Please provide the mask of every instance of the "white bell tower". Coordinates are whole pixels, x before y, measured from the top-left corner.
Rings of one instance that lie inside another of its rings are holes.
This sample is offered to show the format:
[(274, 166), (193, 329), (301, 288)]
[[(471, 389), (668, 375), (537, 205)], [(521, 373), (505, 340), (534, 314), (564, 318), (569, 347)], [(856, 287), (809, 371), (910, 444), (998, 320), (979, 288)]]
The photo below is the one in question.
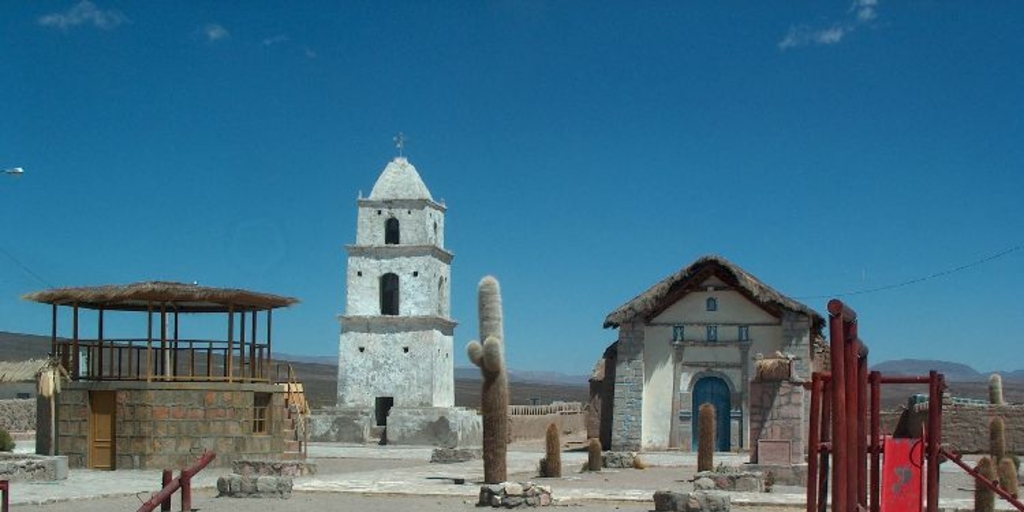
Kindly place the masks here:
[(450, 317), (450, 271), (453, 254), (444, 248), (444, 226), (446, 207), (434, 201), (416, 169), (405, 157), (399, 156), (389, 162), (375, 183), (369, 198), (359, 198), (356, 242), (348, 246), (346, 311), (338, 317), (341, 324), (337, 398), (338, 407), (373, 408), (377, 426), (385, 426), (390, 408), (449, 407), (454, 406), (453, 353), (453, 332), (457, 324)]

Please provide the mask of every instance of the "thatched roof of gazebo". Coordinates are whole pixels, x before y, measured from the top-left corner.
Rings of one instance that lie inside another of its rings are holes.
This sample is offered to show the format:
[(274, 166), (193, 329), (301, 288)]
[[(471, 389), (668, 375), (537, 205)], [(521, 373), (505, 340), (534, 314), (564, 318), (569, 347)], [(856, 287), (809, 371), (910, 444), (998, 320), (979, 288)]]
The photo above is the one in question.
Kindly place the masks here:
[(688, 293), (695, 291), (708, 277), (715, 276), (731, 286), (774, 316), (779, 317), (785, 310), (806, 314), (812, 319), (812, 332), (817, 332), (825, 323), (824, 318), (807, 306), (785, 296), (725, 258), (715, 255), (703, 256), (692, 264), (669, 276), (607, 315), (604, 324), (605, 328), (618, 327), (623, 323), (639, 318), (647, 320), (655, 317)]
[(270, 294), (238, 289), (218, 288), (166, 281), (150, 281), (123, 285), (110, 285), (58, 288), (23, 295), (23, 299), (42, 303), (71, 306), (76, 304), (80, 308), (128, 311), (146, 311), (151, 307), (158, 308), (162, 305), (182, 313), (215, 312), (266, 310), (289, 306), (298, 303), (298, 299)]

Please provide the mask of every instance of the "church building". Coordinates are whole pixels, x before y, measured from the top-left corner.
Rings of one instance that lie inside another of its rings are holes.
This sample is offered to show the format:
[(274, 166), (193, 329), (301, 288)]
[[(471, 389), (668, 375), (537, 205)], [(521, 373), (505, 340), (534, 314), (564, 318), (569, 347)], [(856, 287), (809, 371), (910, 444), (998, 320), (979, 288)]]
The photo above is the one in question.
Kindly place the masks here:
[[(591, 380), (592, 407), (601, 417), (591, 423), (605, 446), (614, 450), (695, 449), (697, 411), (702, 403), (713, 403), (717, 416), (717, 451), (755, 448), (758, 442), (788, 441), (796, 460), (803, 454), (802, 427), (806, 421), (808, 404), (801, 383), (823, 364), (821, 332), (825, 319), (805, 305), (784, 296), (738, 266), (719, 256), (706, 256), (671, 275), (607, 315), (603, 327), (618, 329), (617, 341), (605, 352)], [(759, 372), (763, 358), (784, 363), (781, 377), (763, 377)], [(786, 403), (777, 402), (784, 394)]]

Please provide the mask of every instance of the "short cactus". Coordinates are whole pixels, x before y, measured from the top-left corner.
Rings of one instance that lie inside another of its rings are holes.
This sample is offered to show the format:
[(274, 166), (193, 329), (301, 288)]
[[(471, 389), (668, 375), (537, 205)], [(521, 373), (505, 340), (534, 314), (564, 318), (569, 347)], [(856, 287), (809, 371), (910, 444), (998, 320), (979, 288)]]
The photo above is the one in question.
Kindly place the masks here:
[(716, 413), (714, 405), (706, 403), (699, 406), (698, 421), (698, 451), (697, 468), (698, 472), (705, 471), (710, 471), (714, 468), (713, 457), (715, 448), (716, 422)]
[(541, 472), (543, 477), (557, 478), (561, 478), (561, 444), (559, 430), (555, 423), (550, 423), (547, 429), (545, 439), (546, 451), (546, 455), (541, 464)]
[(1001, 375), (996, 373), (992, 373), (989, 378), (989, 384), (988, 388), (989, 392), (989, 400), (992, 405), (1005, 405)]
[(997, 470), (1000, 487), (1014, 498), (1018, 498), (1019, 484), (1016, 466), (1012, 458), (1006, 457), (1000, 460)]
[[(974, 512), (993, 512), (995, 507), (995, 492), (979, 480), (975, 480), (974, 505)], [(980, 475), (992, 481), (996, 481), (996, 470), (992, 461), (987, 457), (981, 457), (976, 468)]]
[(597, 438), (590, 438), (588, 442), (588, 458), (587, 471), (600, 471), (602, 467), (602, 448), (600, 440)]
[(478, 289), (478, 301), (480, 332), (482, 343), (475, 341), (470, 342), (467, 348), (469, 359), (480, 368), (483, 379), (481, 401), (481, 412), (483, 416), (483, 441), (484, 481), (488, 484), (497, 484), (507, 481), (507, 475), (508, 409), (509, 396), (507, 376), (504, 357), (502, 308), (499, 282), (494, 277), (486, 276), (480, 281)]

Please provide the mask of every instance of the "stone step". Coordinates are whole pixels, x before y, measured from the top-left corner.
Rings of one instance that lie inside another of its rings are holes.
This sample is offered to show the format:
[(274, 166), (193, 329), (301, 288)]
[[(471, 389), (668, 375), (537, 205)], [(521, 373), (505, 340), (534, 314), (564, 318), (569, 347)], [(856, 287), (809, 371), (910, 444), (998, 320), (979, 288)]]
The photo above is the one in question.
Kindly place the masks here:
[(282, 430), (282, 436), (287, 440), (297, 439), (296, 430), (292, 428), (287, 428), (287, 427)]
[(301, 460), (305, 459), (305, 455), (301, 452), (295, 451), (286, 451), (281, 454), (281, 459), (284, 460), (294, 461), (295, 460)]
[(284, 452), (297, 452), (301, 450), (301, 442), (297, 440), (292, 440), (284, 439)]

